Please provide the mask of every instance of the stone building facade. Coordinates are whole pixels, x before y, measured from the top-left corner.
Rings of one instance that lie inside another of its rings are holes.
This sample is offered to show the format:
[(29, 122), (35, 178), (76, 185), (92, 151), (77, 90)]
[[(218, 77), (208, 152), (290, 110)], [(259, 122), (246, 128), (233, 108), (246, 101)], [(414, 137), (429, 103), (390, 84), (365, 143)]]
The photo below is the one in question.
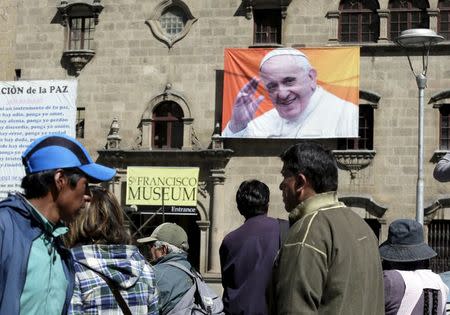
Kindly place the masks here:
[[(360, 104), (369, 114), (369, 141), (363, 145), (332, 139), (320, 140), (327, 147), (334, 150), (339, 163), (339, 196), (372, 225), (382, 241), (386, 238), (388, 224), (398, 218), (414, 218), (417, 170), (417, 133), (418, 125), (417, 86), (409, 68), (405, 52), (393, 42), (396, 27), (428, 27), (447, 36), (445, 18), (449, 1), (413, 1), (388, 1), (359, 1), (299, 0), (69, 0), (1, 1), (0, 9), (0, 79), (5, 80), (78, 79), (79, 136), (81, 140), (99, 161), (117, 167), (119, 176), (109, 185), (125, 207), (126, 166), (200, 166), (200, 180), (197, 216), (165, 216), (165, 220), (179, 222), (189, 231), (195, 264), (211, 281), (219, 279), (220, 268), (218, 250), (224, 235), (241, 224), (243, 219), (236, 210), (234, 198), (238, 186), (245, 179), (256, 178), (267, 183), (272, 191), (269, 215), (286, 218), (279, 189), (281, 165), (278, 154), (297, 140), (263, 139), (222, 139), (220, 133), (224, 49), (233, 47), (278, 46), (311, 47), (354, 45), (361, 47)], [(425, 116), (425, 224), (439, 222), (438, 232), (447, 231), (450, 214), (448, 196), (450, 185), (436, 182), (432, 177), (433, 164), (448, 148), (445, 132), (447, 116), (439, 111), (447, 107), (450, 88), (450, 42), (444, 41), (433, 49), (429, 61)], [(160, 138), (157, 119), (174, 110), (176, 123), (172, 129), (179, 137), (166, 135), (172, 142)], [(357, 14), (356, 30), (369, 21), (371, 35), (354, 38), (346, 15)], [(141, 207), (127, 208), (137, 230), (151, 216)], [(256, 33), (267, 33), (265, 26), (275, 30), (276, 37), (260, 40)], [(147, 232), (163, 219), (159, 213), (141, 231)], [(420, 50), (409, 50), (414, 63), (420, 59)], [(275, 22), (265, 25), (264, 19), (274, 15)], [(436, 245), (449, 249), (448, 239)]]

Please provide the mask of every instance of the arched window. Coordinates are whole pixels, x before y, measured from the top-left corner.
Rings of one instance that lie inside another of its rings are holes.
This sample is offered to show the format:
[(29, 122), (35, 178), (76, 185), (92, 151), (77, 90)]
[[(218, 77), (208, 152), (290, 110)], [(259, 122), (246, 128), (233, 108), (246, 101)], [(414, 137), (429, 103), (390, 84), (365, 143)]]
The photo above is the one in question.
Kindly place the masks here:
[(379, 5), (377, 1), (359, 0), (342, 0), (339, 7), (340, 14), (339, 17), (339, 40), (342, 42), (377, 42), (379, 35), (380, 21), (376, 10), (379, 9)]
[(407, 29), (416, 28), (429, 28), (429, 17), (426, 9), (429, 8), (428, 1), (424, 0), (394, 0), (389, 2), (390, 16), (390, 39), (395, 40), (399, 36), (401, 32)]
[(156, 106), (153, 112), (153, 131), (152, 148), (168, 149), (173, 148), (181, 149), (183, 145), (183, 112), (180, 106), (176, 102), (170, 101), (165, 101)]
[(448, 40), (450, 39), (450, 0), (440, 0), (438, 4), (439, 11), (438, 22), (438, 33)]

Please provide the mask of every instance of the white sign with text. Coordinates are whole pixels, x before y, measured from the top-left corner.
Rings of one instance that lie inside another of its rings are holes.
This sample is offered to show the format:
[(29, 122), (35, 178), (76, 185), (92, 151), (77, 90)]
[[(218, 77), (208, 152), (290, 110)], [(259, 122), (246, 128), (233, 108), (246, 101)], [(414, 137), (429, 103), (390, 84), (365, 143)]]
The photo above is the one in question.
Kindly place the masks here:
[(9, 191), (19, 191), (22, 178), (25, 174), (21, 159), (21, 155), (32, 141), (41, 136), (52, 133), (63, 133), (73, 137), (75, 136), (77, 80), (40, 80), (38, 81), (0, 81), (0, 199), (4, 199)]

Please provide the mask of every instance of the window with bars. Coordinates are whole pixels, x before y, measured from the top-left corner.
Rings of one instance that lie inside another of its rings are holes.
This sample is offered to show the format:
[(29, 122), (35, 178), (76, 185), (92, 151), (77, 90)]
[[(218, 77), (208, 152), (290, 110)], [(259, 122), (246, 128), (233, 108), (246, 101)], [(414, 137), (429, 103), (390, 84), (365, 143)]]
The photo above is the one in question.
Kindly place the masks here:
[(426, 0), (395, 0), (389, 2), (390, 16), (390, 30), (389, 32), (391, 40), (395, 40), (399, 36), (401, 32), (407, 29), (416, 28), (429, 28), (429, 17), (427, 12), (428, 4)]
[(340, 9), (339, 23), (339, 40), (342, 42), (377, 42), (379, 35), (380, 21), (376, 10), (379, 8), (377, 1), (372, 2), (351, 0), (345, 0), (340, 2), (339, 11)]
[(428, 226), (428, 244), (435, 250), (438, 255), (431, 259), (431, 268), (434, 272), (439, 273), (450, 270), (450, 220), (433, 220)]
[(76, 137), (79, 138), (84, 138), (85, 126), (85, 108), (83, 107), (79, 107), (78, 109), (77, 107), (76, 120)]
[(440, 143), (440, 150), (450, 150), (450, 104), (445, 104), (440, 106), (440, 135), (439, 139)]
[(171, 6), (165, 10), (162, 14), (159, 20), (161, 26), (164, 31), (167, 35), (172, 36), (178, 34), (182, 32), (185, 26), (188, 19), (184, 11), (180, 7), (176, 6)]
[(182, 109), (177, 103), (170, 101), (166, 102), (163, 102), (157, 106), (153, 112), (153, 133), (152, 146), (153, 148), (168, 149), (174, 148), (181, 149), (183, 145), (183, 127), (184, 127), (182, 118), (184, 117)]
[(93, 38), (95, 27), (94, 17), (73, 17), (69, 19), (69, 26), (70, 30), (69, 35), (69, 50), (81, 50), (85, 49), (88, 50), (92, 49)]
[(372, 105), (366, 104), (360, 104), (359, 109), (359, 124), (358, 137), (357, 139), (349, 138), (338, 139), (338, 150), (349, 150), (353, 149), (366, 150), (373, 150), (373, 137), (374, 115), (374, 110)]
[(281, 9), (258, 9), (253, 11), (254, 23), (254, 44), (281, 44), (282, 18)]
[(438, 4), (439, 11), (438, 20), (438, 33), (443, 36), (446, 40), (450, 40), (450, 0), (440, 0)]

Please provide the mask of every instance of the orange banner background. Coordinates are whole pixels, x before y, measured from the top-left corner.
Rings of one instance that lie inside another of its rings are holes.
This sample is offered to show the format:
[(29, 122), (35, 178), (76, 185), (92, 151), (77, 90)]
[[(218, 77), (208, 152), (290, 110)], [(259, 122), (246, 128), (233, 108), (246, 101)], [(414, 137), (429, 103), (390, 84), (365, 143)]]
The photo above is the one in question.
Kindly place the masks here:
[[(358, 105), (359, 101), (360, 56), (359, 47), (324, 47), (322, 48), (304, 48), (298, 49), (307, 56), (311, 64), (317, 71), (317, 83), (325, 89), (343, 99)], [(222, 115), (222, 130), (225, 128), (231, 117), (232, 109), (236, 96), (240, 90), (252, 77), (259, 76), (259, 65), (262, 58), (274, 48), (263, 48), (237, 49), (234, 48), (230, 49), (225, 49), (224, 68), (223, 106)], [(262, 85), (263, 84), (259, 84), (255, 96), (264, 95), (264, 100), (259, 107), (256, 113), (256, 117), (273, 108), (268, 94)]]

